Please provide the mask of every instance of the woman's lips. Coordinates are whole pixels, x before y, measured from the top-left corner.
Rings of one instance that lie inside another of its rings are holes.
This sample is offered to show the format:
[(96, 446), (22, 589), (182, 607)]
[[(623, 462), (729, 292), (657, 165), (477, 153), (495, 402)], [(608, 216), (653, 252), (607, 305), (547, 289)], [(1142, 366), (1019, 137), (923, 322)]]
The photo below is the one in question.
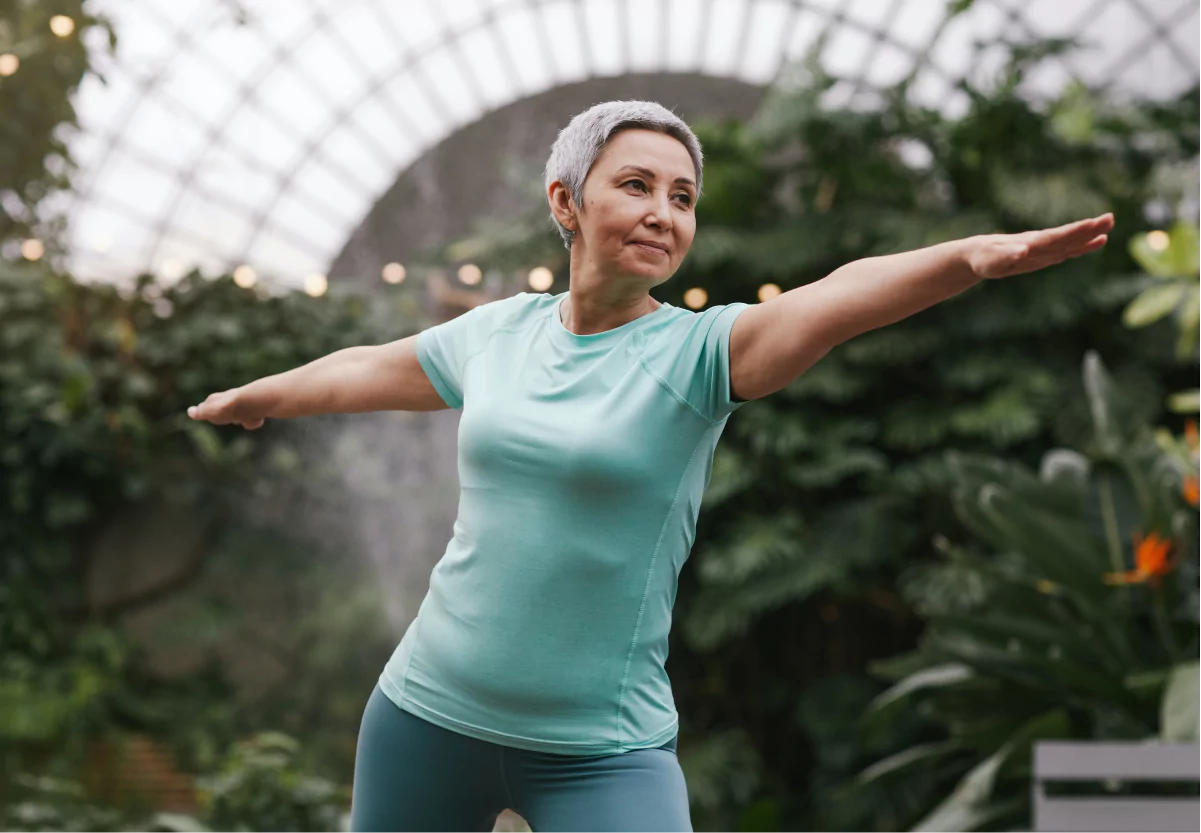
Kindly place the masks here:
[(630, 244), (638, 247), (641, 249), (660, 254), (667, 255), (666, 251), (658, 247), (640, 243)]

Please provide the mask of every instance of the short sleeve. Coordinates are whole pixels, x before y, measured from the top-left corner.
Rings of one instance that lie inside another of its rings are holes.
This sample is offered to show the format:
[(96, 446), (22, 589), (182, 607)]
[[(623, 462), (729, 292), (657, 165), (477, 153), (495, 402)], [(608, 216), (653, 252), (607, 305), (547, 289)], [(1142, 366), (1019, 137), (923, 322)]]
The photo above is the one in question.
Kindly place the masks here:
[(479, 305), (453, 319), (426, 329), (419, 334), (416, 343), (416, 356), (431, 383), (448, 406), (455, 409), (462, 409), (464, 401), (463, 379), (467, 362), (486, 347), (492, 334), (508, 322), (529, 297), (529, 293), (520, 293), (512, 297)]
[(726, 418), (745, 402), (732, 398), (730, 383), (730, 335), (735, 319), (750, 305), (743, 303), (734, 303), (709, 308), (700, 313), (681, 316), (673, 327), (660, 338), (650, 357), (653, 370), (662, 375), (664, 381), (695, 410), (708, 419), (715, 422)]

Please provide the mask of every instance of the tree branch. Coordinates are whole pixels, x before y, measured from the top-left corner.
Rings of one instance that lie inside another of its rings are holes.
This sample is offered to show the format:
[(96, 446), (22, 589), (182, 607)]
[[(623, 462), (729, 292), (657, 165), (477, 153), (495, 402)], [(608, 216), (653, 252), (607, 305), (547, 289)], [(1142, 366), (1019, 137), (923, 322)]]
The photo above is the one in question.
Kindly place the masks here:
[(188, 552), (181, 569), (169, 576), (148, 586), (137, 589), (123, 596), (92, 606), (86, 602), (67, 611), (68, 616), (108, 619), (151, 605), (174, 594), (189, 585), (199, 577), (210, 550), (217, 537), (219, 526), (217, 522), (211, 521), (204, 528)]

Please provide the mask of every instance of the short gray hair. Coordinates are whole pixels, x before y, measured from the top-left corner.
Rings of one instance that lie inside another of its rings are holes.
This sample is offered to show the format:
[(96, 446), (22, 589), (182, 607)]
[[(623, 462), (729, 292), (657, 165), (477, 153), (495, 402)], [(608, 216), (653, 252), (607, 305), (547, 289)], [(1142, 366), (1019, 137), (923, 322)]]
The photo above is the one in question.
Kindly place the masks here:
[[(563, 181), (575, 206), (581, 208), (584, 181), (600, 153), (615, 134), (623, 129), (638, 128), (654, 130), (674, 137), (684, 145), (693, 161), (697, 184), (697, 200), (701, 195), (703, 156), (700, 142), (687, 124), (670, 110), (656, 102), (636, 100), (600, 102), (573, 117), (554, 142), (544, 172), (544, 193), (555, 180)], [(569, 251), (576, 232), (562, 226), (552, 212), (551, 219)]]

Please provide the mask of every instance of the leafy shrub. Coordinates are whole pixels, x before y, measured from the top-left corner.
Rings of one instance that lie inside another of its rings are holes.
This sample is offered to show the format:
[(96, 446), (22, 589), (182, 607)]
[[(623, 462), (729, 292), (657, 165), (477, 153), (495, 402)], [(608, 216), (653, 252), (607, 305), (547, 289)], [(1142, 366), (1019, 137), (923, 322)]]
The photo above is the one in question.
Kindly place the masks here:
[(898, 681), (872, 703), (868, 726), (883, 726), (900, 710), (915, 709), (932, 730), (928, 739), (876, 763), (862, 774), (861, 783), (903, 779), (937, 780), (949, 796), (927, 811), (916, 827), (929, 830), (1009, 829), (1029, 824), (1029, 753), (1032, 742), (1044, 738), (1120, 740), (1197, 738), (1198, 574), (1198, 511), (1185, 494), (1183, 482), (1197, 471), (1156, 440), (1155, 431), (1131, 415), (1127, 394), (1116, 388), (1097, 355), (1089, 353), (1084, 362), (1084, 383), (1094, 428), (1093, 441), (1082, 451), (1059, 449), (1045, 454), (1039, 473), (1000, 458), (949, 454), (955, 510), (976, 539), (961, 545), (941, 539), (942, 563), (909, 572), (905, 594), (930, 623), (917, 652), (875, 666)]
[(199, 782), (205, 811), (204, 822), (214, 830), (293, 831), (319, 831), (348, 829), (349, 790), (312, 774), (300, 765), (298, 741), (280, 733), (264, 732), (237, 744), (231, 751), (218, 773), (204, 778)]

